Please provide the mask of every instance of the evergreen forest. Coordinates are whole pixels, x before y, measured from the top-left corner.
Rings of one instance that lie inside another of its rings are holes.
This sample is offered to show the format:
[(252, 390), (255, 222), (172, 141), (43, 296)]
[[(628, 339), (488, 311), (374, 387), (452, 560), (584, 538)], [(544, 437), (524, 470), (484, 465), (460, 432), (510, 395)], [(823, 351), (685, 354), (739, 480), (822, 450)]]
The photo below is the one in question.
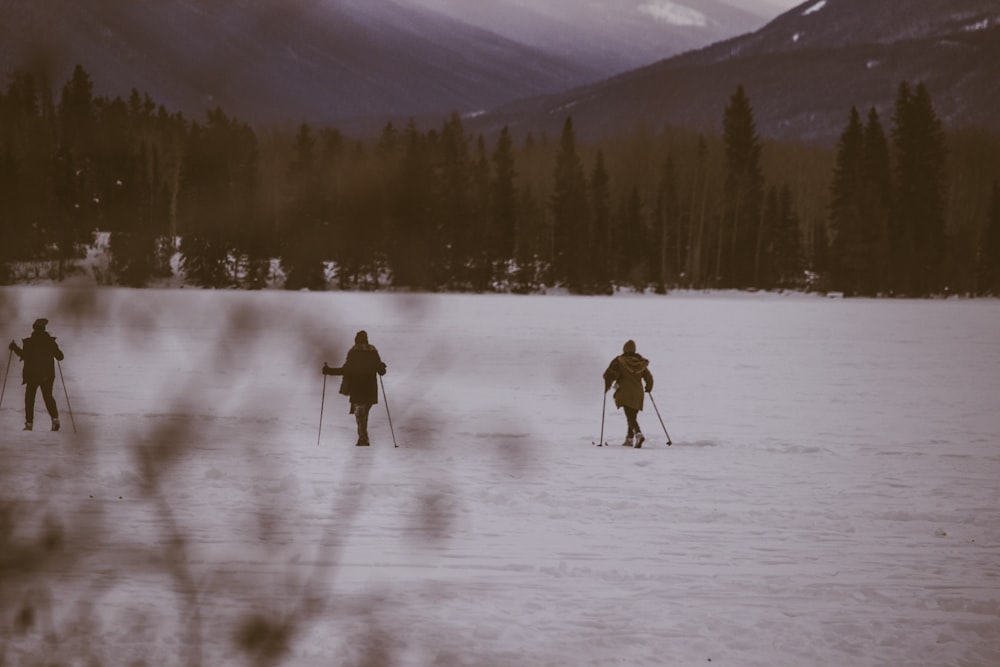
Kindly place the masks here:
[(95, 276), (99, 282), (143, 288), (182, 272), (186, 284), (204, 287), (258, 289), (273, 285), (296, 289), (540, 292), (556, 287), (580, 294), (607, 294), (619, 289), (665, 292), (672, 289), (820, 290), (868, 296), (1000, 295), (1000, 138), (978, 128), (948, 128), (936, 114), (930, 92), (920, 82), (900, 82), (892, 110), (844, 108), (844, 128), (836, 147), (773, 141), (757, 135), (750, 92), (738, 87), (720, 111), (717, 134), (639, 123), (629, 134), (582, 142), (567, 115), (558, 137), (506, 127), (474, 134), (469, 121), (454, 113), (432, 128), (387, 124), (377, 139), (352, 139), (333, 127), (298, 126), (254, 128), (219, 108), (192, 120), (135, 90), (125, 99), (96, 96), (90, 75), (79, 65), (61, 88), (27, 71), (16, 72), (0, 95), (0, 284), (69, 279), (99, 242), (108, 259)]

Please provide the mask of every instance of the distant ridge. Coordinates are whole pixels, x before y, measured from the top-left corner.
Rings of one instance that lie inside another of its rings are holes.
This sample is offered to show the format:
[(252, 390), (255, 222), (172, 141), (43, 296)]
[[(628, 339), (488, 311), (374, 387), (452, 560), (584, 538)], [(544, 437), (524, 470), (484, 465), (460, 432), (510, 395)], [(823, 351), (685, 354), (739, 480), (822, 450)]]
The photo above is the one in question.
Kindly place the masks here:
[[(557, 133), (568, 114), (582, 139), (631, 131), (639, 122), (655, 128), (668, 124), (712, 131), (720, 130), (722, 111), (736, 86), (742, 84), (751, 98), (759, 133), (764, 136), (830, 144), (840, 134), (851, 106), (889, 111), (901, 80), (925, 82), (941, 118), (950, 126), (979, 125), (1000, 133), (1000, 5), (994, 0), (809, 0), (757, 30), (605, 79), (610, 57), (601, 44), (574, 47), (570, 36), (540, 19), (527, 45), (413, 3), (445, 4), (459, 0), (128, 0), (0, 0), (0, 86), (17, 67), (47, 72), (54, 87), (62, 86), (77, 63), (90, 72), (97, 94), (126, 96), (134, 87), (170, 109), (196, 117), (215, 106), (254, 124), (309, 122), (337, 126), (349, 133), (371, 135), (388, 122), (437, 123), (454, 110), (465, 115), (476, 131), (493, 132), (506, 125), (525, 131)], [(613, 0), (623, 8), (635, 8), (635, 0)], [(541, 48), (546, 29), (554, 31), (551, 43)], [(598, 41), (592, 32), (579, 39)]]
[(889, 112), (901, 80), (925, 82), (941, 118), (950, 126), (978, 125), (1000, 133), (1000, 5), (994, 0), (811, 0), (785, 13), (758, 31), (662, 61), (600, 83), (508, 105), (481, 119), (482, 124), (522, 126), (555, 132), (566, 115), (571, 113), (580, 136), (598, 136), (632, 130), (639, 121), (657, 127), (665, 123), (707, 130), (721, 130), (722, 111), (738, 84), (743, 84), (753, 103), (758, 130), (763, 136), (830, 143), (841, 133), (851, 105)]
[(65, 0), (0, 0), (0, 62), (4, 79), (17, 68), (47, 69), (54, 86), (61, 86), (77, 63), (91, 74), (97, 94), (127, 96), (132, 87), (147, 93), (171, 110), (196, 115), (217, 106), (250, 122), (328, 122), (357, 117), (434, 114), (481, 111), (518, 98), (567, 89), (598, 78), (596, 71), (435, 13), (394, 1), (240, 0), (131, 0), (124, 2)]

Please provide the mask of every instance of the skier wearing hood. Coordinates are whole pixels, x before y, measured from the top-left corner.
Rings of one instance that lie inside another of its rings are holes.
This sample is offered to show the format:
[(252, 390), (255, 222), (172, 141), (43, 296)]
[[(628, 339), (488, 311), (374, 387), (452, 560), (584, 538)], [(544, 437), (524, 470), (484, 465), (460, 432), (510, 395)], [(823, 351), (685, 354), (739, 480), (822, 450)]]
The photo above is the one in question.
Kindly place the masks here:
[(356, 333), (354, 345), (348, 352), (344, 365), (339, 368), (330, 367), (325, 362), (322, 370), (323, 374), (343, 377), (339, 393), (349, 397), (351, 405), (350, 414), (355, 415), (358, 434), (357, 446), (369, 446), (369, 437), (367, 428), (369, 411), (372, 405), (378, 403), (378, 386), (375, 375), (385, 375), (387, 369), (376, 348), (369, 343), (367, 332), (363, 330)]
[(640, 448), (645, 439), (637, 422), (637, 413), (643, 409), (644, 399), (644, 392), (650, 392), (653, 386), (653, 377), (648, 368), (649, 361), (636, 352), (636, 343), (629, 339), (623, 346), (623, 353), (612, 360), (603, 376), (606, 393), (613, 385), (617, 386), (614, 395), (616, 407), (624, 408), (628, 424), (627, 436), (622, 445)]
[(22, 383), (26, 386), (25, 401), (25, 423), (24, 430), (32, 430), (35, 399), (37, 390), (41, 389), (44, 402), (52, 421), (51, 430), (59, 431), (60, 424), (57, 406), (53, 394), (53, 388), (55, 377), (55, 360), (64, 360), (64, 355), (56, 343), (56, 339), (45, 330), (48, 320), (40, 317), (33, 324), (31, 337), (23, 339), (23, 349), (12, 340), (8, 348), (23, 361)]

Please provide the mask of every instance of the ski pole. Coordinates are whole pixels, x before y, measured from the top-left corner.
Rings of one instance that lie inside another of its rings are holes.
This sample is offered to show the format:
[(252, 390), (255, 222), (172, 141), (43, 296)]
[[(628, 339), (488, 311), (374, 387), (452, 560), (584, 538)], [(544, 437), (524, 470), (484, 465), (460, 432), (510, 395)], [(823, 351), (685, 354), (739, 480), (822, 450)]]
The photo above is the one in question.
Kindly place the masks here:
[(61, 367), (61, 362), (57, 359), (57, 363), (59, 370), (61, 382), (63, 387), (67, 405), (67, 409), (70, 415), (72, 428), (74, 433), (78, 433), (75, 426), (75, 421), (69, 398), (68, 393), (65, 382), (63, 373)]
[(606, 410), (606, 403), (607, 391), (603, 392), (602, 411), (602, 418), (600, 439), (599, 443), (603, 446), (604, 442), (603, 434), (604, 435), (605, 420)]
[(0, 389), (0, 406), (2, 406), (3, 396), (5, 392), (5, 389), (13, 354), (13, 348), (9, 352), (8, 363), (5, 371), (2, 389)]
[(320, 442), (322, 426), (323, 414), (325, 406), (325, 399), (326, 379), (327, 377), (325, 373), (323, 375), (323, 385), (321, 401), (321, 409), (319, 423), (319, 429), (317, 439), (317, 446), (319, 446)]
[(668, 446), (672, 445), (672, 442), (668, 432), (659, 411), (651, 392), (649, 392), (649, 396), (658, 417), (667, 439), (667, 444)]
[(600, 438), (597, 443), (591, 443), (597, 446), (604, 446), (604, 441), (603, 437), (605, 424), (606, 404), (607, 390), (603, 393), (602, 412), (601, 429)]
[(388, 401), (381, 375), (379, 377), (379, 382), (382, 389), (383, 396), (387, 414), (387, 416), (394, 445), (394, 448), (399, 448), (395, 438), (394, 431), (392, 426), (391, 415), (389, 409)]

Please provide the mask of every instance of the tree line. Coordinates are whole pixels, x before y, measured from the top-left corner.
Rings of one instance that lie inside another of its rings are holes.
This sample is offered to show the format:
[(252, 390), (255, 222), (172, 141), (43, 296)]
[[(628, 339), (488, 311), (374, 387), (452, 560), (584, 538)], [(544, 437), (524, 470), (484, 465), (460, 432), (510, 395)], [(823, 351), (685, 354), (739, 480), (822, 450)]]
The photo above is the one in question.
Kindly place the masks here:
[(376, 140), (351, 140), (334, 127), (254, 128), (217, 108), (196, 121), (170, 111), (134, 89), (128, 99), (95, 96), (90, 75), (78, 65), (57, 96), (44, 78), (17, 71), (0, 97), (0, 282), (30, 279), (23, 267), (44, 267), (55, 280), (71, 274), (99, 231), (108, 239), (109, 267), (104, 282), (142, 287), (182, 269), (187, 282), (198, 286), (261, 288), (280, 275), (285, 289), (384, 289), (537, 292), (557, 285), (575, 293), (609, 293), (618, 288), (664, 291), (675, 288), (823, 289), (861, 295), (1000, 294), (1000, 138), (972, 128), (947, 132), (924, 85), (901, 82), (887, 130), (874, 107), (863, 114), (853, 107), (836, 148), (763, 140), (756, 131), (751, 100), (740, 85), (721, 112), (721, 134), (708, 134), (667, 127), (653, 131), (640, 122), (631, 134), (581, 142), (568, 115), (557, 139), (503, 128), (490, 136), (470, 133), (457, 113), (433, 129), (387, 124)]

